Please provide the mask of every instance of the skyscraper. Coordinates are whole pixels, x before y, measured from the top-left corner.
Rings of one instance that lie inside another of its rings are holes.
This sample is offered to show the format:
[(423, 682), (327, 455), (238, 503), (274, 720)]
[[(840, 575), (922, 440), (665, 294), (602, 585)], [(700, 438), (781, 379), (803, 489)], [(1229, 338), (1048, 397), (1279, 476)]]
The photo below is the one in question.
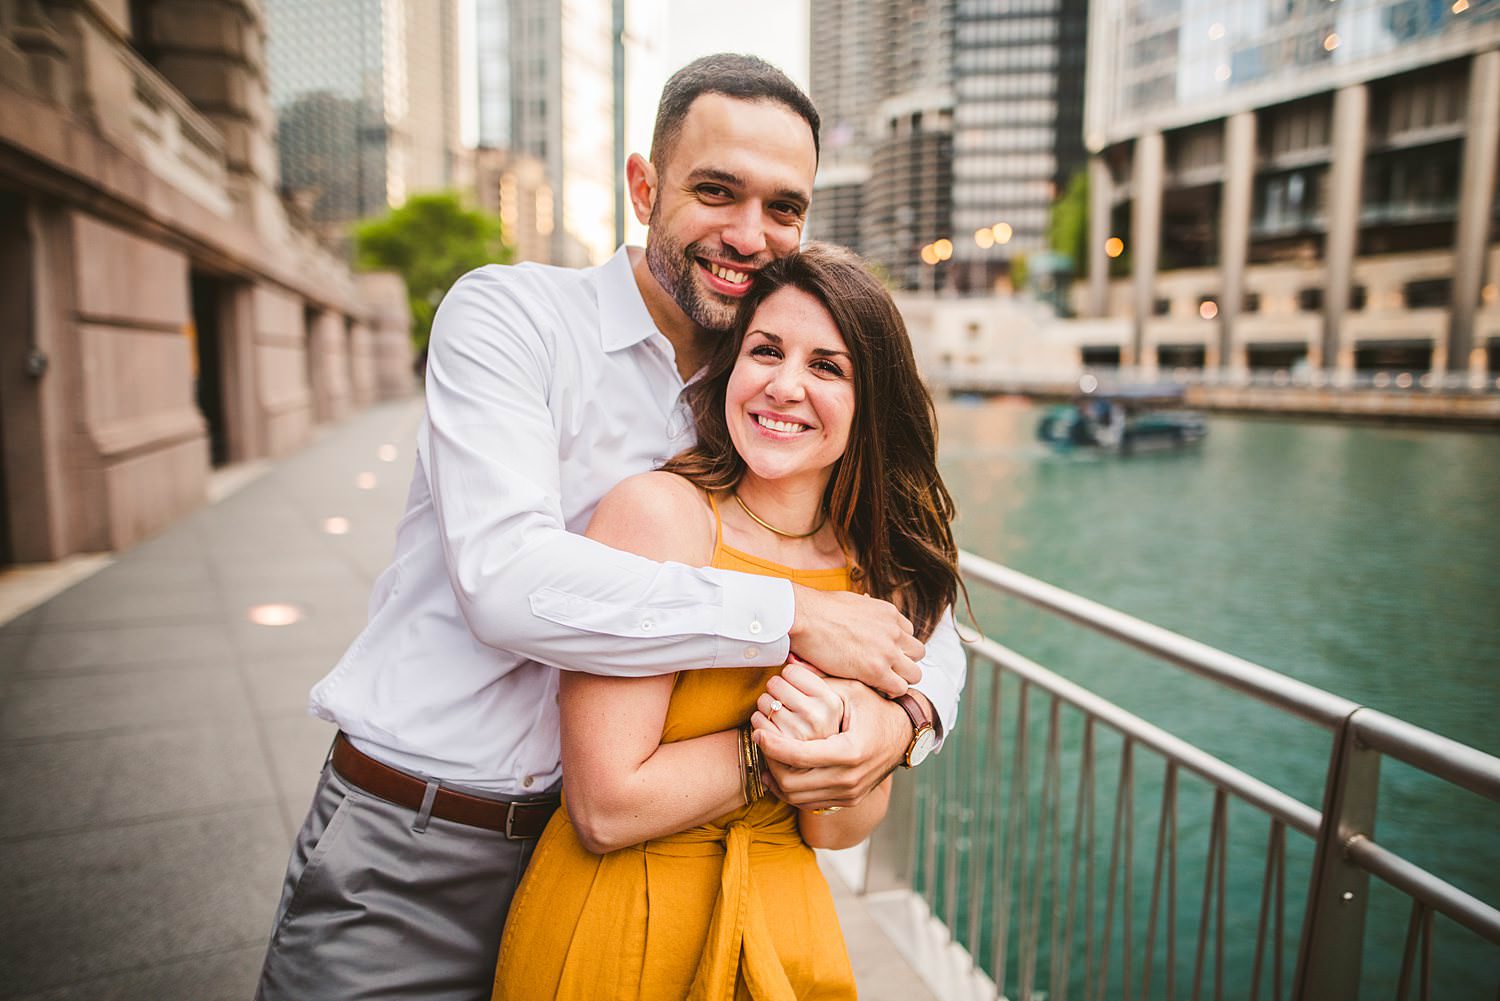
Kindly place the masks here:
[(460, 144), (457, 0), (267, 0), (269, 81), (272, 104), (277, 114), (282, 186), (310, 205), (311, 216), (327, 238), (341, 237), (350, 223), (402, 203), (409, 193), (451, 186)]
[[(812, 96), (825, 120), (825, 150), (810, 227), (812, 235), (853, 246), (880, 264), (897, 285), (908, 288), (944, 286), (983, 291), (1008, 270), (1014, 255), (1044, 248), (1048, 207), (1072, 173), (1083, 166), (1082, 125), (1085, 0), (1016, 0), (1003, 6), (971, 0), (811, 0)], [(920, 248), (943, 237), (954, 243), (952, 259), (934, 268), (921, 262)]]
[(546, 165), (547, 187), (552, 203), (551, 262), (578, 266), (604, 260), (614, 248), (616, 225), (616, 110), (614, 12), (611, 0), (476, 0), (476, 64), (479, 74), (479, 113), (481, 144), (536, 158)]

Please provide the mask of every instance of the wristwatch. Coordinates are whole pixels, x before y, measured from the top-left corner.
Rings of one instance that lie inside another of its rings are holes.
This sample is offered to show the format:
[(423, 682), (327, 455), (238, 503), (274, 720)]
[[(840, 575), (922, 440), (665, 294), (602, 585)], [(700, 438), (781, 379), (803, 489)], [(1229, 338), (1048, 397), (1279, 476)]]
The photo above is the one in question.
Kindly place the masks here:
[(921, 703), (910, 694), (903, 694), (893, 700), (906, 712), (913, 725), (913, 735), (906, 749), (902, 763), (904, 767), (911, 768), (919, 764), (935, 749), (937, 742), (936, 732), (932, 721)]

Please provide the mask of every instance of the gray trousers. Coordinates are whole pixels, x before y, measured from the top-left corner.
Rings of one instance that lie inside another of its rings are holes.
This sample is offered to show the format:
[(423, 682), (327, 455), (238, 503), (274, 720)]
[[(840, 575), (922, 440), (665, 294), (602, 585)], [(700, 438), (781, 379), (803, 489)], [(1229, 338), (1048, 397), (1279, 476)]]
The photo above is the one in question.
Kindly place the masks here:
[(434, 818), (383, 800), (347, 783), (327, 764), (292, 852), (257, 993), (257, 1001), (353, 1001), (396, 997), (418, 1001), (486, 1001), (491, 997), (498, 947), (511, 899), (537, 842)]

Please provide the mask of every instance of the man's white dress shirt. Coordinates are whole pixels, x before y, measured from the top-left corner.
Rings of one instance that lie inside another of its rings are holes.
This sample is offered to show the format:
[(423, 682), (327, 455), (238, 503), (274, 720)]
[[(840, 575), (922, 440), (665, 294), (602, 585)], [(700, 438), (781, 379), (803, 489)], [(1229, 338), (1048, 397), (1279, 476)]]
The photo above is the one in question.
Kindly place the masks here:
[[(331, 672), (311, 691), (310, 712), (337, 724), (365, 753), (403, 769), (497, 793), (519, 795), (544, 789), (561, 777), (556, 667), (620, 676), (644, 676), (698, 668), (781, 665), (786, 657), (795, 604), (787, 580), (645, 560), (582, 537), (599, 499), (620, 480), (656, 467), (695, 439), (672, 344), (655, 328), (636, 284), (627, 247), (605, 263), (582, 271), (533, 265), (483, 267), (463, 277), (445, 297), (435, 317), (427, 361), (426, 412), (419, 430), (415, 470), (392, 561), (373, 586), (368, 624)], [(945, 727), (953, 724), (965, 667), (956, 631), (949, 619), (929, 638), (922, 685)]]

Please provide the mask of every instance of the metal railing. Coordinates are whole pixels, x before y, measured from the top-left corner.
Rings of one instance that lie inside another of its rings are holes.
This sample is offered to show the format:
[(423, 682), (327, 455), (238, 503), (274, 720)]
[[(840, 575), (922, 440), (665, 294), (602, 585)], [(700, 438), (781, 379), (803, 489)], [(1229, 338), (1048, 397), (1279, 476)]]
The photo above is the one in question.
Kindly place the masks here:
[[(1370, 877), (1410, 904), (1393, 997), (1431, 999), (1435, 974), (1433, 917), (1440, 914), (1478, 936), (1478, 948), (1500, 947), (1500, 911), (1374, 840), (1381, 759), (1396, 760), (1461, 792), (1500, 804), (1500, 759), (965, 552), (960, 563), (968, 582), (990, 587), (1332, 733), (1330, 760), (1319, 810), (986, 637), (972, 642), (964, 723), (938, 757), (896, 787), (889, 818), (871, 841), (864, 889), (869, 899), (903, 897), (920, 928), (891, 929), (897, 942), (936, 936), (943, 941), (911, 956), (943, 997), (1032, 999), (1197, 998), (1354, 999), (1360, 994)], [(1254, 915), (1228, 909), (1226, 887), (1230, 812), (1251, 813), (1266, 825), (1265, 847), (1257, 862), (1258, 904)], [(1149, 753), (1162, 761), (1153, 843), (1144, 865), (1137, 852), (1138, 790), (1152, 784), (1140, 758)], [(1181, 830), (1184, 777), (1212, 796), (1207, 823), (1193, 842)], [(1178, 882), (1183, 855), (1202, 861), (1201, 893), (1180, 916)], [(1294, 858), (1307, 867), (1300, 927), (1286, 913), (1298, 904)], [(1496, 948), (1491, 978), (1474, 997), (1500, 997), (1500, 954)], [(1106, 744), (1118, 741), (1114, 788), (1100, 770)], [(1105, 840), (1100, 800), (1114, 804)], [(1500, 865), (1499, 831), (1487, 841)], [(957, 977), (932, 969), (945, 963), (960, 968)], [(1037, 702), (1046, 712), (1038, 734)]]

